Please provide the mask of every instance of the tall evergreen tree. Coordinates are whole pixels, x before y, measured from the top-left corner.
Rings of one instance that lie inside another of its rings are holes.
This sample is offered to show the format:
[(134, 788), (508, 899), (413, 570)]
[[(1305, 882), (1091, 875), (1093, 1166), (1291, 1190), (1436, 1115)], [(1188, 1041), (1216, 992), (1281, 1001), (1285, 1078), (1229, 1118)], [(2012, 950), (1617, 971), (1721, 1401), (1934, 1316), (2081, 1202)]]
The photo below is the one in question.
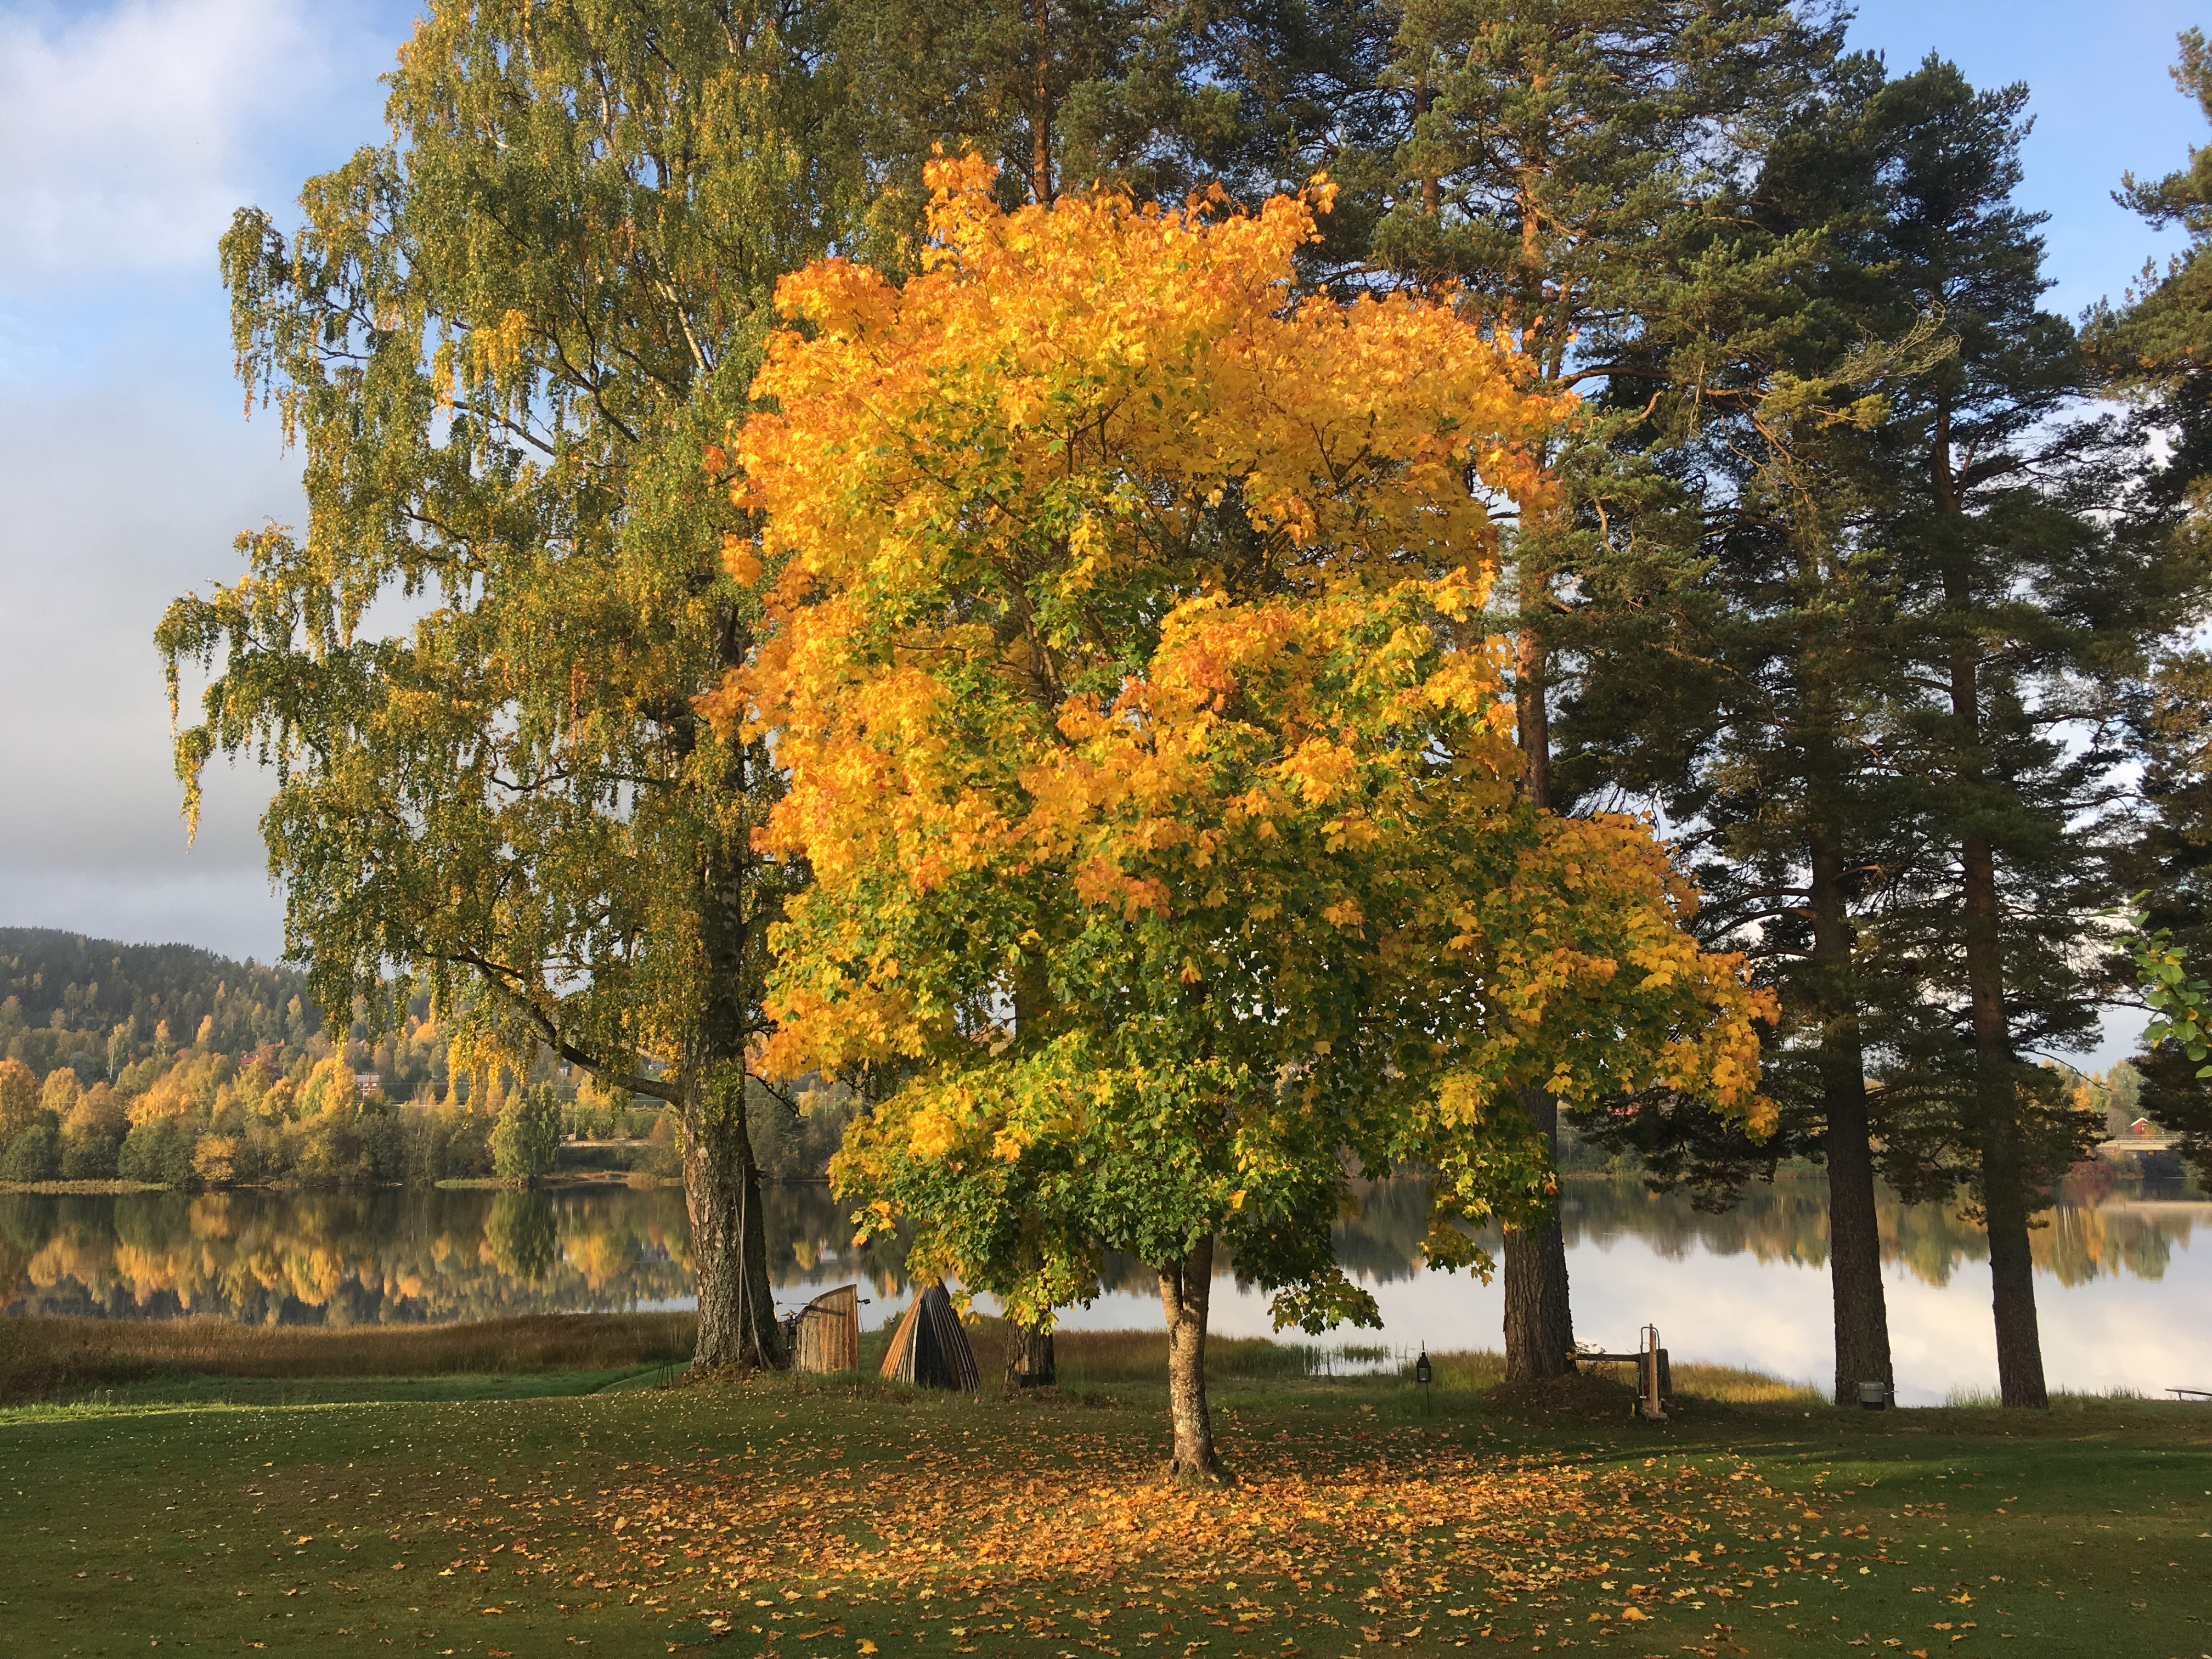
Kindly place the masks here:
[(2027, 1229), (2085, 1133), (2054, 1073), (2030, 1060), (2088, 1037), (2097, 988), (2087, 964), (2114, 797), (2114, 690), (2172, 607), (2176, 574), (2139, 536), (2117, 533), (2130, 457), (2105, 428), (2063, 418), (2088, 384), (2066, 325), (2039, 310), (2041, 248), (2033, 219), (2014, 208), (2024, 91), (1978, 94), (1945, 63), (1893, 82), (1867, 59), (1846, 66), (1819, 119), (1778, 148), (1748, 215), (1766, 234), (1819, 236), (1771, 298), (1716, 312), (1716, 352), (1736, 367), (1696, 454), (1708, 494), (1711, 562), (1671, 605), (1679, 653), (1706, 670), (1674, 674), (1659, 714), (1632, 707), (1650, 671), (1614, 653), (1588, 678), (1579, 721), (1643, 734), (1604, 774), (1669, 777), (1660, 796), (1698, 828), (1711, 855), (1701, 869), (1719, 927), (1750, 928), (1785, 1013), (1773, 1074), (1786, 1135), (1759, 1150), (1659, 1101), (1599, 1127), (1717, 1194), (1793, 1143), (1827, 1158), (1838, 1398), (1891, 1375), (1874, 1201), (1876, 1168), (1910, 1195), (1966, 1186), (1989, 1218), (2005, 1398), (2041, 1401)]
[(242, 210), (222, 246), (241, 374), (306, 451), (306, 536), (272, 529), (240, 538), (250, 573), (234, 586), (174, 601), (158, 634), (172, 676), (198, 662), (216, 671), (176, 755), (190, 800), (214, 755), (252, 749), (275, 761), (280, 785), (263, 823), (273, 872), (287, 884), (287, 954), (306, 962), (322, 1006), (343, 1017), (394, 969), (422, 978), (486, 1041), (514, 1052), (543, 1042), (612, 1085), (676, 1105), (698, 1276), (702, 1365), (780, 1360), (744, 1101), (770, 924), (794, 872), (755, 854), (750, 838), (779, 785), (765, 746), (714, 733), (692, 703), (751, 653), (757, 599), (724, 569), (723, 539), (746, 527), (701, 459), (746, 401), (777, 278), (851, 236), (861, 188), (813, 8), (664, 0), (436, 0), (399, 56), (387, 106), (393, 139), (307, 183), (301, 228), (288, 240), (262, 211)]
[[(1668, 433), (1657, 410), (1693, 415), (1706, 363), (1654, 347), (1679, 319), (1741, 276), (1714, 220), (1727, 218), (1734, 179), (1756, 156), (1837, 46), (1837, 26), (1761, 0), (1409, 0), (1390, 78), (1408, 106), (1409, 132), (1395, 159), (1395, 198), (1376, 232), (1376, 259), (1410, 281), (1458, 283), (1518, 337), (1544, 384), (1583, 392), (1601, 413), (1548, 459), (1566, 485), (1555, 507), (1513, 529), (1516, 714), (1527, 798), (1543, 809), (1572, 807), (1554, 787), (1552, 714), (1577, 609), (1602, 588), (1650, 581), (1650, 567), (1675, 565), (1695, 552), (1695, 514), (1679, 487), (1642, 459)], [(1506, 1348), (1510, 1378), (1547, 1376), (1567, 1368), (1573, 1333), (1563, 1241), (1555, 1213), (1506, 1233)], [(1523, 1100), (1540, 1132), (1556, 1147), (1557, 1103), (1536, 1089)]]
[(1871, 531), (1893, 562), (1899, 629), (1896, 658), (1913, 693), (1893, 712), (1887, 738), (1925, 854), (1902, 874), (1875, 948), (1883, 969), (1917, 993), (1887, 999), (1881, 1042), (1892, 1175), (1909, 1191), (1963, 1180), (1987, 1226), (2002, 1400), (2011, 1407), (2046, 1405), (2028, 1231), (2057, 1180), (2101, 1130), (2039, 1057), (2090, 1046), (2097, 1036), (2094, 932), (2114, 899), (2106, 854), (2119, 787), (2116, 692), (2172, 617), (2172, 570), (2154, 544), (2115, 528), (2131, 462), (2102, 425), (2068, 417), (2091, 380), (2071, 327), (2039, 307), (2046, 288), (2038, 218), (2016, 206), (2026, 88), (1976, 92), (1953, 65), (1933, 58), (1884, 89), (1872, 108), (1885, 210), (1860, 256), (1880, 276), (1892, 313), (1938, 316), (1956, 349), (1894, 389), (1880, 441), (1895, 493)]
[(1377, 80), (1387, 58), (1390, 15), (1370, 0), (1245, 0), (1164, 5), (1137, 0), (988, 0), (954, 9), (916, 0), (846, 0), (835, 33), (839, 58), (853, 81), (859, 136), (879, 194), (871, 220), (890, 244), (912, 246), (927, 198), (921, 170), (933, 155), (979, 154), (996, 165), (1001, 203), (1050, 202), (1060, 191), (1111, 182), (1142, 198), (1173, 204), (1216, 185), (1251, 208), (1326, 167), (1349, 174), (1311, 264), (1330, 273), (1364, 261), (1372, 232), (1381, 155), (1395, 133), (1393, 99)]
[[(2212, 560), (2212, 149), (2191, 149), (2188, 167), (2152, 182), (2127, 177), (2118, 198), (2156, 226), (2179, 225), (2190, 244), (2161, 270), (2152, 265), (2122, 307), (2100, 306), (2089, 316), (2085, 343), (2113, 392), (2132, 402), (2142, 447), (2158, 459), (2147, 470), (2132, 514), (2138, 530), (2161, 540), (2175, 581), (2191, 586), (2178, 608), (2181, 628), (2169, 639), (2131, 714), (2132, 733), (2143, 759), (2139, 829), (2123, 865), (2127, 888), (2145, 894), (2148, 925), (2168, 933), (2187, 963), (2198, 968), (2212, 957), (2212, 658), (2187, 630), (2203, 616), (2207, 560)], [(2167, 1040), (2136, 1060), (2144, 1079), (2142, 1108), (2179, 1138), (2179, 1149), (2201, 1175), (2212, 1176), (2212, 1091), (2179, 1040)], [(2176, 82), (2212, 118), (2212, 56), (2201, 29), (2181, 34)]]
[(1598, 1140), (1640, 1152), (1660, 1184), (1689, 1183), (1701, 1205), (1722, 1208), (1787, 1152), (1808, 1152), (1826, 1161), (1837, 1398), (1855, 1399), (1861, 1382), (1893, 1383), (1882, 1285), (1875, 1174), (1874, 1105), (1866, 1086), (1861, 927), (1902, 856), (1885, 770), (1867, 762), (1897, 686), (1889, 647), (1887, 561), (1862, 532), (1887, 489), (1869, 435), (1885, 413), (1884, 386), (1947, 349), (1925, 322), (1907, 316), (1885, 341), (1867, 323), (1869, 274), (1850, 251), (1880, 212), (1866, 115), (1883, 82), (1878, 64), (1862, 57), (1839, 64), (1777, 141), (1727, 228), (1739, 279), (1698, 309), (1680, 337), (1648, 343), (1704, 367), (1697, 393), (1706, 412), (1663, 460), (1701, 499), (1702, 549), (1685, 582), (1601, 596), (1602, 621), (1583, 630), (1583, 669), (1562, 723), (1583, 789), (1608, 783), (1663, 807), (1708, 896), (1702, 925), (1750, 951), (1783, 1011), (1766, 1072), (1782, 1129), (1762, 1144), (1660, 1097), (1589, 1121)]

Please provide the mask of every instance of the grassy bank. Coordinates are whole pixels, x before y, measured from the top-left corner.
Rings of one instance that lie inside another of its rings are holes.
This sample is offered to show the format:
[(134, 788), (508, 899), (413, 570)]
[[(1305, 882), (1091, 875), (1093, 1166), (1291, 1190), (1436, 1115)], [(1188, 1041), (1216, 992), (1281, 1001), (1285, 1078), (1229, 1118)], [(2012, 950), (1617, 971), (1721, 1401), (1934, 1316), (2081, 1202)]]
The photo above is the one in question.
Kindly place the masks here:
[[(1216, 1417), (1237, 1485), (1195, 1493), (1163, 1485), (1162, 1388), (1139, 1362), (1155, 1336), (1070, 1334), (1062, 1365), (1085, 1383), (1017, 1401), (918, 1395), (863, 1379), (771, 1379), (625, 1390), (592, 1370), (425, 1379), (478, 1398), (364, 1398), (360, 1378), (232, 1378), (233, 1404), (204, 1403), (205, 1383), (175, 1376), (130, 1405), (0, 1411), (0, 1527), (13, 1546), (0, 1613), (10, 1653), (99, 1654), (186, 1644), (311, 1654), (662, 1654), (685, 1648), (805, 1659), (975, 1654), (985, 1659), (1236, 1659), (1392, 1649), (1785, 1655), (1861, 1649), (1914, 1656), (2197, 1655), (2208, 1646), (2201, 1586), (2212, 1570), (2212, 1411), (2141, 1401), (2073, 1401), (2045, 1415), (1952, 1409), (1855, 1414), (1794, 1399), (1731, 1403), (1692, 1391), (1691, 1367), (1677, 1368), (1683, 1408), (1665, 1425), (1631, 1422), (1625, 1388), (1589, 1378), (1550, 1391), (1480, 1390), (1492, 1361), (1449, 1356), (1429, 1399), (1396, 1376), (1313, 1378), (1298, 1358), (1243, 1352), (1217, 1370)], [(238, 1403), (249, 1390), (280, 1386), (293, 1404)], [(530, 1380), (545, 1398), (483, 1397)]]
[[(683, 1363), (691, 1354), (696, 1322), (690, 1313), (536, 1316), (444, 1326), (385, 1325), (347, 1328), (247, 1326), (211, 1317), (139, 1322), (54, 1317), (16, 1318), (0, 1328), (0, 1405), (68, 1401), (96, 1391), (124, 1389), (132, 1400), (270, 1398), (227, 1387), (228, 1382), (498, 1376), (498, 1390), (509, 1397), (570, 1391), (576, 1378)], [(1391, 1366), (1391, 1349), (1352, 1341), (1316, 1343), (1217, 1337), (1208, 1345), (1208, 1376), (1216, 1388), (1352, 1376)], [(1066, 1332), (1056, 1342), (1061, 1386), (1070, 1392), (1164, 1383), (1164, 1338), (1150, 1331)], [(1710, 1400), (1738, 1402), (1819, 1401), (1815, 1391), (1750, 1371), (1687, 1364), (1676, 1368), (1676, 1387)], [(1503, 1381), (1502, 1357), (1492, 1352), (1434, 1356), (1436, 1384), (1448, 1394), (1484, 1391)], [(987, 1382), (1004, 1374), (1004, 1329), (997, 1320), (981, 1320), (970, 1336)], [(873, 1371), (890, 1339), (889, 1326), (862, 1334), (863, 1369)]]

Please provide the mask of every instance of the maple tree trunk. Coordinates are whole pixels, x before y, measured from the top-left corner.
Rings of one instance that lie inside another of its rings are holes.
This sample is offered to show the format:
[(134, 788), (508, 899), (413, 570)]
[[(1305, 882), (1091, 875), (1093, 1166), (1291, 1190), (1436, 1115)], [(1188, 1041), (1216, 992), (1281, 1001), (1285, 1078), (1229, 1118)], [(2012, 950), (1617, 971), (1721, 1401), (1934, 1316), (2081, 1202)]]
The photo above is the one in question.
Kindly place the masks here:
[(1842, 860), (1829, 840), (1817, 830), (1809, 840), (1814, 963), (1822, 976), (1820, 1070), (1829, 1194), (1830, 1259), (1835, 1355), (1835, 1397), (1838, 1406), (1856, 1404), (1860, 1382), (1877, 1382), (1892, 1389), (1894, 1382), (1881, 1273), (1879, 1224), (1863, 1054), (1851, 957), (1853, 940), (1842, 886)]
[[(1528, 1228), (1508, 1226), (1504, 1231), (1505, 1376), (1507, 1381), (1528, 1381), (1562, 1375), (1574, 1368), (1571, 1356), (1574, 1344), (1563, 1231), (1556, 1202), (1542, 1222)], [(1558, 1108), (1556, 1098), (1539, 1090), (1522, 1090), (1520, 1097), (1547, 1144), (1547, 1152), (1556, 1167)]]
[(1182, 1261), (1157, 1267), (1169, 1336), (1169, 1393), (1173, 1443), (1169, 1474), (1185, 1482), (1218, 1480), (1221, 1468), (1213, 1444), (1205, 1381), (1205, 1351), (1214, 1243), (1209, 1236), (1199, 1241)]
[[(1530, 1228), (1504, 1229), (1504, 1332), (1507, 1380), (1523, 1381), (1560, 1375), (1571, 1369), (1572, 1328), (1563, 1236), (1555, 1204), (1544, 1221)], [(1531, 622), (1549, 592), (1544, 573), (1525, 566), (1519, 574), (1522, 621), (1515, 641), (1514, 689), (1516, 733), (1522, 754), (1523, 798), (1541, 810), (1551, 807), (1547, 665), (1545, 649)], [(1555, 1098), (1538, 1090), (1522, 1090), (1521, 1100), (1547, 1144), (1547, 1153), (1556, 1169), (1558, 1110)]]
[(2030, 1194), (2017, 1118), (2016, 1093), (2002, 1009), (2002, 959), (1994, 857), (1987, 837), (1970, 835), (1963, 842), (1962, 871), (1966, 914), (1966, 966), (1974, 1043), (1983, 1200), (1990, 1255), (1993, 1312), (2002, 1404), (2039, 1410), (2049, 1403), (2041, 1353), (2029, 1237)]
[(1054, 1334), (1048, 1331), (1040, 1331), (1011, 1320), (1007, 1325), (1004, 1387), (1008, 1395), (1025, 1388), (1049, 1386), (1056, 1382), (1056, 1361)]

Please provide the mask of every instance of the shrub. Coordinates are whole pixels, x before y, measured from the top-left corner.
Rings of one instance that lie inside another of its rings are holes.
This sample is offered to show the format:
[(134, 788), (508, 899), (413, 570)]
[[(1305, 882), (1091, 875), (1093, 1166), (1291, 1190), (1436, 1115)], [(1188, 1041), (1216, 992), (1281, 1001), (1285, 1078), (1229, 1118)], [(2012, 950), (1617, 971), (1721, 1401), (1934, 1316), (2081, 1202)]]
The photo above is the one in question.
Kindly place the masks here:
[(173, 1118), (156, 1118), (131, 1128), (118, 1152), (117, 1172), (121, 1179), (167, 1186), (184, 1186), (192, 1180), (193, 1139)]
[(192, 1167), (197, 1177), (205, 1182), (218, 1184), (229, 1182), (236, 1177), (236, 1164), (242, 1147), (241, 1138), (234, 1135), (211, 1133), (201, 1137), (193, 1151)]
[(400, 1153), (404, 1180), (410, 1184), (429, 1184), (447, 1178), (479, 1176), (491, 1173), (491, 1158), (488, 1143), (489, 1119), (450, 1099), (443, 1103), (423, 1103), (403, 1107), (400, 1111)]
[(519, 1090), (501, 1104), (491, 1139), (494, 1173), (501, 1179), (525, 1180), (548, 1173), (555, 1167), (560, 1140), (560, 1109), (550, 1086), (542, 1084), (526, 1090)]
[(60, 1162), (63, 1180), (103, 1180), (113, 1178), (118, 1171), (118, 1140), (111, 1135), (88, 1131), (64, 1136)]
[(9, 1143), (4, 1156), (0, 1156), (0, 1181), (30, 1182), (56, 1179), (61, 1170), (58, 1135), (51, 1126), (41, 1121), (21, 1132)]
[(682, 1146), (679, 1127), (673, 1111), (664, 1109), (653, 1122), (644, 1155), (636, 1167), (643, 1172), (665, 1178), (675, 1178), (682, 1174)]

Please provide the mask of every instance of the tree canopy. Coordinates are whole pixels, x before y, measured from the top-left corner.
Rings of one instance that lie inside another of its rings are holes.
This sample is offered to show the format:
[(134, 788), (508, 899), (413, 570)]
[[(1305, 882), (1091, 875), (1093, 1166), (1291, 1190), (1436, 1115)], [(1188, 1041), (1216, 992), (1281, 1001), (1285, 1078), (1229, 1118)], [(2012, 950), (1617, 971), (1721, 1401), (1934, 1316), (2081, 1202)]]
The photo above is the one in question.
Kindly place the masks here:
[(1103, 1249), (1124, 1249), (1159, 1270), (1171, 1334), (1178, 1468), (1213, 1468), (1198, 1364), (1215, 1241), (1277, 1296), (1277, 1318), (1316, 1328), (1374, 1309), (1334, 1262), (1329, 1236), (1352, 1168), (1419, 1158), (1437, 1167), (1431, 1255), (1450, 1265), (1480, 1255), (1454, 1224), (1540, 1206), (1551, 1176), (1517, 1091), (1584, 1100), (1657, 1082), (1757, 1121), (1756, 994), (1680, 927), (1691, 898), (1641, 824), (1552, 818), (1515, 793), (1517, 761), (1484, 605), (1497, 554), (1488, 502), (1542, 495), (1536, 447), (1569, 408), (1534, 389), (1510, 344), (1448, 307), (1407, 298), (1296, 298), (1293, 269), (1328, 186), (1244, 214), (1140, 208), (1115, 192), (1003, 212), (985, 162), (934, 167), (931, 255), (904, 285), (840, 261), (787, 281), (779, 304), (805, 330), (776, 336), (755, 392), (775, 403), (738, 432), (742, 504), (763, 514), (762, 541), (732, 553), (740, 578), (772, 572), (772, 624), (758, 666), (732, 677), (714, 707), (726, 731), (773, 725), (790, 781), (763, 837), (811, 871), (776, 932), (772, 1065), (853, 1074), (877, 1097), (832, 1169), (871, 1230), (916, 1222), (915, 1260), (999, 1294), (1024, 1320), (1088, 1292)]

